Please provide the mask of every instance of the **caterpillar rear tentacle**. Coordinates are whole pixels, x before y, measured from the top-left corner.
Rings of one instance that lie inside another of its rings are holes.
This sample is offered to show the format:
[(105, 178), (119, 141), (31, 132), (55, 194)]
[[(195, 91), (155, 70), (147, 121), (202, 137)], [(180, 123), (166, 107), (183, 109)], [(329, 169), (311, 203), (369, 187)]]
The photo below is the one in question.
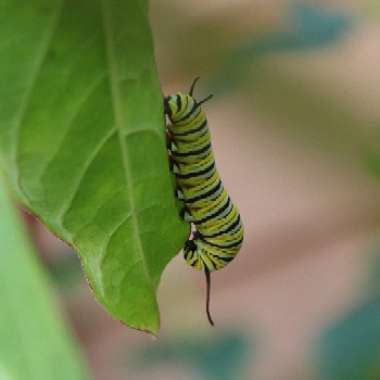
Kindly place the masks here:
[(206, 279), (206, 311), (209, 322), (213, 325), (210, 308), (211, 272), (221, 269), (234, 259), (242, 246), (244, 233), (241, 219), (238, 210), (227, 193), (221, 181), (216, 167), (211, 145), (211, 138), (205, 114), (200, 106), (212, 97), (212, 94), (198, 102), (193, 96), (194, 89), (199, 78), (195, 78), (188, 94), (177, 93), (164, 98), (164, 110), (170, 121), (167, 126), (167, 134), (170, 139), (169, 149), (172, 168), (184, 205), (181, 214), (185, 221), (192, 223), (195, 230), (194, 234), (185, 244), (183, 249), (185, 261), (196, 269), (204, 271)]
[(206, 312), (209, 322), (212, 326), (214, 326), (214, 322), (211, 315), (210, 310), (210, 301), (211, 283), (211, 276), (209, 271), (206, 266), (204, 270), (205, 273), (206, 281)]

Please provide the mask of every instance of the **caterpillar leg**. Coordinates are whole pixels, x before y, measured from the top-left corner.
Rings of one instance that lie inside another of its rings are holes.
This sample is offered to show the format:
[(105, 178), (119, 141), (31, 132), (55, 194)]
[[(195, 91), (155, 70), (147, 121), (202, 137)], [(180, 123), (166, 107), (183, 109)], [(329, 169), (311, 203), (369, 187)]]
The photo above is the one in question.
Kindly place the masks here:
[(178, 167), (173, 159), (169, 156), (169, 169), (172, 174), (175, 174), (179, 172), (179, 171)]
[(167, 134), (166, 145), (167, 149), (169, 153), (171, 153), (177, 151), (177, 145), (172, 141), (168, 135)]
[(169, 168), (172, 174), (178, 173), (179, 171), (179, 169), (175, 162), (174, 158), (173, 157), (172, 152), (176, 149), (175, 145), (167, 136), (166, 147), (167, 145), (167, 150), (169, 161)]
[(175, 195), (178, 200), (183, 201), (184, 199), (184, 195), (181, 189), (179, 188), (178, 187), (175, 191)]
[(168, 97), (163, 97), (164, 113), (165, 115), (169, 115), (170, 114), (170, 110), (168, 101), (169, 97), (167, 96)]
[(169, 135), (167, 129), (166, 130), (166, 147), (169, 160), (169, 167), (171, 171), (172, 169), (172, 153), (170, 149), (171, 143), (172, 143)]
[(188, 211), (185, 211), (184, 216), (183, 215), (184, 221), (185, 221), (190, 223), (194, 221), (194, 219)]
[(179, 169), (177, 165), (174, 160), (171, 160), (172, 164), (171, 165), (171, 171), (174, 175), (175, 174), (179, 173)]
[(172, 174), (174, 174), (179, 173), (179, 169), (177, 164), (172, 155), (172, 151), (169, 147), (167, 150), (168, 154), (169, 164), (169, 168)]
[(194, 219), (191, 215), (185, 205), (181, 210), (180, 213), (180, 217), (186, 222), (193, 222), (194, 220)]

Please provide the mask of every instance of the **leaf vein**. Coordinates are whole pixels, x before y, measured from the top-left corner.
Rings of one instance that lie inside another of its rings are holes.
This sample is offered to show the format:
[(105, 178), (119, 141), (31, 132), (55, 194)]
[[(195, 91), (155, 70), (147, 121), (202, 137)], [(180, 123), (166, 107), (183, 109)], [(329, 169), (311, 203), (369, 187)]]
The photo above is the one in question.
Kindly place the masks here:
[[(87, 171), (101, 150), (104, 146), (116, 132), (116, 128), (112, 128), (99, 142), (99, 143), (83, 165), (83, 169), (78, 181), (75, 186), (73, 190), (66, 203), (62, 207), (59, 211), (57, 217), (60, 223), (62, 228), (66, 230), (64, 226), (64, 218), (67, 213), (70, 209), (75, 198), (80, 189), (80, 187)], [(69, 231), (66, 232), (69, 233)]]
[[(109, 254), (108, 249), (111, 241), (114, 235), (122, 228), (125, 223), (127, 223), (130, 218), (133, 217), (133, 213), (129, 212), (115, 227), (110, 233), (107, 238), (104, 242), (103, 246), (102, 251), (100, 262), (103, 263), (103, 262), (108, 254)], [(150, 209), (155, 207), (155, 205), (151, 205), (143, 208), (136, 213), (136, 217), (146, 211)], [(145, 264), (143, 258), (139, 254), (138, 262), (143, 262), (144, 266)]]
[(130, 131), (125, 134), (125, 138), (128, 138), (136, 134), (145, 133), (152, 134), (159, 138), (161, 141), (163, 138), (164, 137), (160, 135), (156, 130), (147, 128), (140, 128), (142, 129), (138, 129), (131, 131)]
[(30, 85), (26, 91), (17, 116), (15, 121), (14, 136), (14, 150), (12, 153), (12, 159), (14, 163), (14, 169), (13, 167), (16, 182), (23, 195), (26, 196), (20, 181), (17, 161), (18, 163), (18, 153), (20, 131), (22, 126), (22, 122), (28, 108), (29, 102), (33, 94), (33, 89), (47, 54), (50, 45), (59, 23), (62, 14), (63, 6), (65, 0), (59, 0), (57, 3), (57, 8), (55, 13), (51, 20), (50, 27), (46, 34), (46, 38), (45, 43), (42, 44), (41, 52), (36, 61), (36, 66), (34, 71), (33, 69), (30, 79)]

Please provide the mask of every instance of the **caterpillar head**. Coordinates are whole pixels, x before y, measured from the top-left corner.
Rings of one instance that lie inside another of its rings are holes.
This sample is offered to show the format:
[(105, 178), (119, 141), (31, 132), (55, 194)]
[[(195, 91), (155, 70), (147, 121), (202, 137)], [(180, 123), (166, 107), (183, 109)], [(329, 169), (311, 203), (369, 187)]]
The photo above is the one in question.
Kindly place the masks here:
[(192, 96), (188, 94), (178, 93), (169, 96), (164, 98), (164, 110), (170, 119), (174, 123), (178, 121), (191, 111), (196, 104), (196, 102)]
[(188, 94), (184, 94), (180, 92), (166, 97), (164, 99), (164, 109), (165, 113), (170, 119), (174, 123), (186, 118), (186, 115), (190, 114), (199, 106), (203, 103), (210, 99), (213, 95), (210, 95), (204, 99), (198, 102), (193, 96), (195, 85), (199, 79), (199, 77), (196, 77), (191, 86), (190, 90)]

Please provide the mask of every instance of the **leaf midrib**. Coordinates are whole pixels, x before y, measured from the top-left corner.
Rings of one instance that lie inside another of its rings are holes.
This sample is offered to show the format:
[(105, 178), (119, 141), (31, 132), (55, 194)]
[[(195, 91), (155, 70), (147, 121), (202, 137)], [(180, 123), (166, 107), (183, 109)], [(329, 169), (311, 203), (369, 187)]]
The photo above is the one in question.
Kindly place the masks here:
[(140, 229), (136, 213), (134, 198), (134, 192), (132, 184), (131, 167), (128, 155), (123, 140), (122, 127), (124, 124), (120, 101), (121, 97), (117, 83), (117, 67), (114, 56), (111, 21), (107, 5), (107, 0), (101, 0), (104, 32), (105, 36), (105, 44), (106, 56), (109, 69), (110, 88), (115, 119), (115, 124), (122, 156), (126, 186), (129, 184), (129, 191), (126, 191), (131, 209), (131, 214), (132, 222), (134, 226), (133, 233), (138, 245), (137, 247), (137, 251), (143, 265), (143, 268), (146, 279), (152, 289), (153, 287), (145, 258), (143, 252), (142, 242), (140, 236), (139, 229)]

